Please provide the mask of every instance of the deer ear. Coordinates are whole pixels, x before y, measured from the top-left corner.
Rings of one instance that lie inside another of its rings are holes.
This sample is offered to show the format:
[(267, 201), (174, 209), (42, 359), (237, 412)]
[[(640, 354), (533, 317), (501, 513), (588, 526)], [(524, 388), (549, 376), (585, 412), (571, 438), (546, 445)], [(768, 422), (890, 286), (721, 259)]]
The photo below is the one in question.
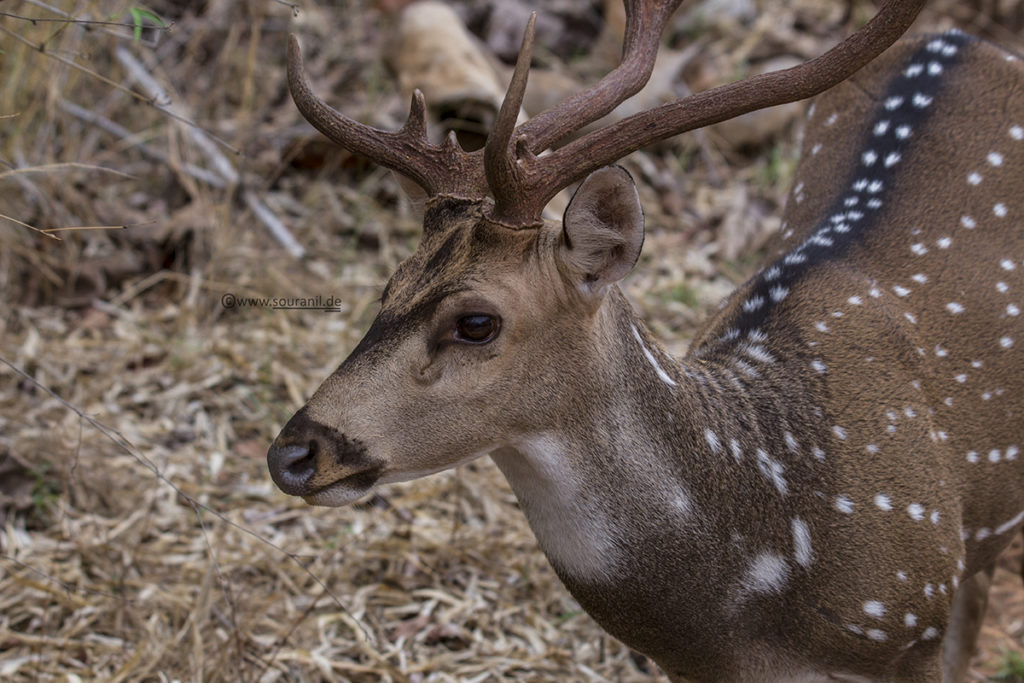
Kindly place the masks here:
[(621, 280), (632, 268), (639, 256), (644, 238), (644, 218), (635, 184), (627, 171), (620, 166), (609, 166), (592, 173), (579, 187), (566, 209), (563, 219), (563, 241), (561, 252), (564, 262), (579, 275), (580, 284), (594, 291), (600, 291), (604, 286)]

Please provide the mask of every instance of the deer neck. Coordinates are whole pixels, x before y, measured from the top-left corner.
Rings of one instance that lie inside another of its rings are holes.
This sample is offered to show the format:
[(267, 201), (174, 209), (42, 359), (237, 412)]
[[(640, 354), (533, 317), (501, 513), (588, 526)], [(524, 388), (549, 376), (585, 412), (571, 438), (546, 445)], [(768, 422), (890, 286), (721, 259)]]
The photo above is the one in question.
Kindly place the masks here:
[[(731, 538), (738, 515), (719, 504), (725, 495), (742, 501), (743, 491), (756, 488), (752, 479), (767, 478), (781, 491), (788, 486), (782, 468), (754, 443), (761, 424), (790, 421), (791, 415), (774, 415), (771, 406), (784, 406), (783, 401), (754, 400), (731, 368), (707, 360), (675, 359), (654, 342), (617, 288), (599, 313), (599, 333), (606, 361), (586, 370), (586, 378), (576, 383), (560, 412), (570, 416), (491, 454), (509, 481), (543, 549), (566, 583), (604, 584), (635, 575), (644, 564), (645, 539), (671, 540), (669, 551), (682, 558), (700, 554), (702, 561), (680, 571), (702, 572), (720, 564), (706, 561), (709, 545), (725, 546), (711, 539)], [(736, 469), (723, 479), (724, 466)]]

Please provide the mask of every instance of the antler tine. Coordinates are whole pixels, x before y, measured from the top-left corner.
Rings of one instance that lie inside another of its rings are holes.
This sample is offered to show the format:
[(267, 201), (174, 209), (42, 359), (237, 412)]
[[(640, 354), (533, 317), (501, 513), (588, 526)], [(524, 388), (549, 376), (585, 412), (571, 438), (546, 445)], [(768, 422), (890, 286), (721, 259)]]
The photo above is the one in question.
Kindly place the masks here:
[(531, 61), (537, 13), (532, 12), (527, 23), (513, 75), (502, 103), (493, 129), (486, 143), (484, 153), (484, 164), (487, 180), (496, 205), (494, 216), (499, 221), (506, 206), (514, 206), (519, 199), (517, 189), (522, 184), (520, 168), (517, 163), (516, 150), (512, 148), (512, 138), (515, 133), (517, 120), (526, 88)]
[(525, 181), (520, 193), (529, 200), (521, 208), (521, 212), (538, 215), (543, 207), (558, 191), (592, 172), (652, 143), (758, 109), (808, 98), (840, 83), (880, 54), (899, 38), (911, 25), (926, 0), (888, 0), (874, 18), (858, 31), (820, 57), (793, 68), (760, 75), (714, 88), (638, 114), (581, 137), (543, 157), (526, 156), (519, 161)]
[(519, 135), (526, 137), (531, 150), (538, 153), (576, 131), (611, 112), (618, 105), (642, 89), (651, 76), (663, 30), (672, 14), (686, 0), (625, 0), (626, 22), (621, 63), (594, 85), (568, 98), (557, 105), (533, 118), (519, 128)]
[(486, 187), (479, 156), (462, 151), (457, 145), (449, 144), (438, 146), (429, 143), (426, 134), (426, 114), (423, 94), (417, 90), (413, 93), (409, 116), (402, 129), (397, 132), (382, 131), (352, 120), (332, 108), (314, 94), (304, 69), (302, 54), (296, 36), (289, 35), (287, 69), (289, 89), (298, 109), (311, 124), (332, 141), (353, 153), (366, 157), (411, 179), (423, 188), (429, 195), (448, 194), (478, 198), (485, 196)]

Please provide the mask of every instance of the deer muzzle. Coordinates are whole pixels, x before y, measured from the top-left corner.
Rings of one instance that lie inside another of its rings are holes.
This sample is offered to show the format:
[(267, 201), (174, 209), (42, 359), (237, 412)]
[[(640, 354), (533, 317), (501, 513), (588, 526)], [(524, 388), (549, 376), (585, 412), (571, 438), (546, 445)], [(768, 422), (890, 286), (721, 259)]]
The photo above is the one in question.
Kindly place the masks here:
[(284, 493), (303, 497), (309, 504), (333, 506), (343, 505), (354, 501), (372, 489), (381, 475), (382, 467), (369, 456), (366, 446), (359, 440), (348, 436), (337, 429), (321, 423), (309, 417), (307, 409), (303, 408), (290, 419), (268, 450), (267, 460), (272, 479)]

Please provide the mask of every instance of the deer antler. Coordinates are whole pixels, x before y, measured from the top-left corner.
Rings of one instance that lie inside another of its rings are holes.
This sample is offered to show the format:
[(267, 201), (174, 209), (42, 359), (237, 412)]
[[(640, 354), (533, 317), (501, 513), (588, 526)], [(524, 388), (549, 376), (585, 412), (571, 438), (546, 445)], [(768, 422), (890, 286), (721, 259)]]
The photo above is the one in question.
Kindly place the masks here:
[[(926, 0), (888, 0), (876, 16), (861, 29), (822, 56), (791, 69), (764, 74), (702, 92), (635, 115), (570, 142), (545, 156), (535, 156), (547, 146), (605, 114), (647, 83), (663, 25), (681, 0), (628, 0), (628, 19), (642, 16), (653, 23), (645, 27), (638, 21), (628, 21), (623, 64), (592, 88), (567, 100), (515, 130), (514, 159), (500, 165), (503, 171), (489, 182), (496, 204), (493, 213), (495, 220), (510, 226), (534, 224), (548, 201), (561, 189), (633, 151), (669, 137), (758, 109), (811, 97), (843, 81), (880, 54), (908, 29)], [(641, 80), (633, 82), (635, 75), (639, 63), (644, 69)]]
[(423, 93), (414, 91), (408, 120), (399, 132), (386, 132), (358, 123), (329, 107), (311, 92), (296, 37), (290, 36), (287, 75), (292, 96), (303, 115), (328, 138), (352, 152), (367, 157), (412, 179), (430, 195), (450, 195), (474, 199), (495, 198), (490, 218), (513, 229), (538, 225), (543, 207), (559, 190), (633, 151), (666, 138), (758, 109), (811, 97), (843, 81), (888, 48), (912, 23), (926, 0), (888, 0), (876, 16), (861, 29), (817, 59), (790, 69), (760, 75), (689, 96), (635, 115), (577, 139), (542, 157), (537, 154), (606, 114), (641, 89), (650, 77), (664, 25), (683, 0), (625, 0), (627, 19), (622, 62), (596, 84), (516, 128), (515, 123), (525, 90), (532, 49), (535, 14), (530, 17), (511, 83), (484, 152), (466, 153), (451, 134), (441, 146), (431, 144), (427, 138)]
[(441, 146), (430, 143), (427, 138), (424, 96), (418, 89), (413, 92), (408, 119), (399, 132), (382, 131), (352, 120), (330, 107), (313, 93), (303, 66), (303, 60), (297, 38), (292, 34), (289, 38), (287, 70), (289, 87), (293, 98), (302, 115), (324, 135), (345, 149), (368, 158), (409, 178), (419, 185), (430, 195), (446, 194), (476, 199), (486, 197), (486, 185), (480, 153), (463, 152), (452, 133)]

